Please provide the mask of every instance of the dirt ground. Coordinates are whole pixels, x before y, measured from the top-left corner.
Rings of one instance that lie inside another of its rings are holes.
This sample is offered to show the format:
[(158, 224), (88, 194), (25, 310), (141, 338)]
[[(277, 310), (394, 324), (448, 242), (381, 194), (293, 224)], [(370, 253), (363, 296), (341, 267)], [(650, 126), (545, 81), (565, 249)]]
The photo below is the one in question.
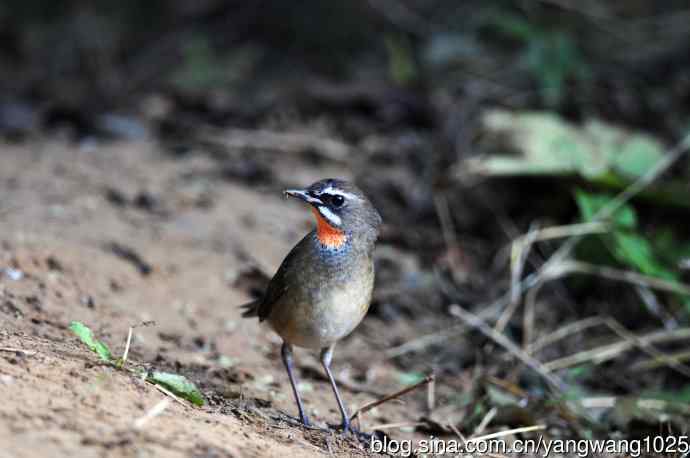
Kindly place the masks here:
[[(23, 144), (1, 143), (0, 190), (0, 268), (5, 269), (0, 281), (0, 383), (4, 396), (0, 408), (0, 457), (132, 457), (347, 456), (368, 454), (356, 440), (321, 431), (306, 431), (290, 423), (296, 411), (280, 359), (278, 338), (253, 320), (241, 320), (238, 305), (250, 299), (249, 290), (261, 285), (257, 271), (271, 276), (288, 250), (311, 226), (309, 211), (283, 199), (279, 189), (255, 190), (213, 178), (215, 161), (198, 154), (172, 158), (154, 143), (75, 144), (53, 140), (34, 140)], [(162, 413), (136, 428), (135, 423), (167, 396), (132, 374), (101, 363), (66, 327), (73, 319), (85, 323), (119, 356), (123, 351), (129, 326), (135, 326), (130, 353), (131, 364), (183, 374), (199, 386), (208, 402), (200, 409), (186, 403), (170, 402)], [(371, 366), (377, 348), (387, 345), (389, 336), (381, 336), (375, 318), (369, 319), (337, 349), (334, 364), (338, 378), (352, 382), (341, 389), (351, 411), (387, 391), (401, 388), (384, 362)], [(297, 351), (301, 387), (309, 413), (320, 424), (339, 421), (337, 407), (313, 353)], [(385, 404), (366, 416), (365, 429), (375, 424), (413, 421), (425, 395), (420, 393), (403, 402)], [(286, 182), (307, 184), (327, 174), (346, 176), (347, 170), (311, 169), (287, 157), (280, 171)], [(113, 244), (137, 254), (141, 265), (114, 253)]]

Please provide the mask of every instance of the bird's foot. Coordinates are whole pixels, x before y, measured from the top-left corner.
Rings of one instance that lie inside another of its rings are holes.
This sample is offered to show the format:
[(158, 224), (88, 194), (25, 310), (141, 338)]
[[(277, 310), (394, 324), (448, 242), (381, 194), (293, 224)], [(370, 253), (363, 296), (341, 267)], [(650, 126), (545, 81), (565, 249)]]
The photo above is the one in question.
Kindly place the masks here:
[(350, 434), (355, 437), (361, 442), (365, 443), (369, 443), (373, 437), (378, 437), (378, 432), (368, 433), (361, 431), (355, 427), (348, 421), (345, 421), (340, 424), (335, 425), (331, 424), (328, 425), (331, 430), (335, 430), (340, 431), (341, 434), (344, 435)]
[(301, 416), (298, 418), (287, 415), (281, 415), (280, 419), (293, 426), (301, 427), (312, 430), (320, 430), (324, 429), (313, 425), (307, 416)]
[(300, 421), (303, 427), (310, 428), (313, 426), (306, 415), (302, 415), (301, 417), (300, 415)]

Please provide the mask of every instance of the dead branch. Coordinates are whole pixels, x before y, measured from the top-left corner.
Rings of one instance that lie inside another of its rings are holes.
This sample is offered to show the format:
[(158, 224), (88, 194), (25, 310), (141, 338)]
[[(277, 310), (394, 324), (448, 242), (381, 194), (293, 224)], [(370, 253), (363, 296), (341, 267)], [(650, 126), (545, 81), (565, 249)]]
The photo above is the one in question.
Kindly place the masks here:
[(410, 392), (435, 380), (435, 376), (432, 374), (428, 374), (423, 380), (384, 397), (378, 400), (372, 401), (362, 406), (352, 414), (350, 420), (353, 421), (361, 414), (366, 412), (376, 407), (392, 400), (400, 397)]
[(485, 321), (455, 303), (450, 308), (450, 313), (459, 318), (468, 324), (481, 332), (486, 336), (502, 347), (543, 378), (551, 388), (560, 393), (565, 390), (566, 384), (559, 378), (549, 373), (542, 363), (529, 355), (504, 335), (496, 331), (488, 325)]

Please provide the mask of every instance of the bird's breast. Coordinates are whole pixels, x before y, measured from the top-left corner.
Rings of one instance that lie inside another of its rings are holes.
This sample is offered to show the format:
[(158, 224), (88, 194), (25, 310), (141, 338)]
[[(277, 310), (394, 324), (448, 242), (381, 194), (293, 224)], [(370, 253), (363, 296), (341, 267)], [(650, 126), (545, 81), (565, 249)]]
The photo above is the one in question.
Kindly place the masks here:
[(327, 257), (321, 257), (306, 265), (303, 274), (302, 280), (291, 284), (285, 297), (276, 307), (269, 318), (269, 323), (283, 339), (294, 345), (310, 348), (320, 348), (330, 345), (351, 333), (360, 322), (368, 310), (372, 295), (374, 282), (374, 267), (370, 256), (357, 256), (352, 253), (348, 255), (331, 254)]

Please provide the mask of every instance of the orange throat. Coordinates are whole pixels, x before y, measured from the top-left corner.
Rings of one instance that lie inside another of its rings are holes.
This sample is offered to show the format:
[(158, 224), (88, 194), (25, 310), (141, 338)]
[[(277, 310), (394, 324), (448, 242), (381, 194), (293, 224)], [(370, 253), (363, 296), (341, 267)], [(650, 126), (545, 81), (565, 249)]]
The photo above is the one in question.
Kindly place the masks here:
[(344, 232), (331, 226), (328, 222), (319, 212), (316, 208), (311, 208), (317, 220), (317, 237), (321, 244), (329, 248), (341, 248), (345, 243), (347, 238)]

